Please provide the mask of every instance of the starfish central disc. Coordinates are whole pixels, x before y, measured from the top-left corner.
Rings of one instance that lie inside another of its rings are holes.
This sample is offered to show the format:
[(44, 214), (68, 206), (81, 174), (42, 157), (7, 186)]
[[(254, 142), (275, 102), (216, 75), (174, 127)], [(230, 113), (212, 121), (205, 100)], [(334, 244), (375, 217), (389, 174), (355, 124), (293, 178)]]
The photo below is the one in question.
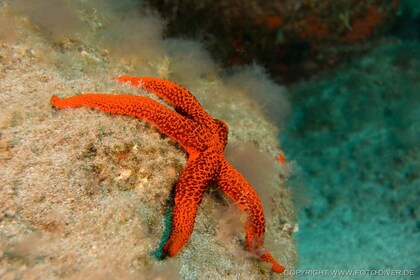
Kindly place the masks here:
[(265, 227), (265, 222), (263, 210), (259, 197), (251, 186), (242, 175), (228, 163), (224, 156), (223, 152), (227, 143), (228, 127), (224, 122), (213, 118), (206, 112), (194, 96), (186, 89), (172, 82), (158, 78), (144, 77), (121, 76), (113, 79), (119, 82), (124, 83), (128, 82), (134, 86), (140, 87), (157, 95), (174, 108), (173, 110), (147, 97), (124, 94), (117, 95), (88, 93), (63, 99), (53, 96), (50, 100), (53, 106), (59, 109), (71, 107), (90, 107), (113, 114), (128, 115), (143, 119), (151, 123), (161, 132), (179, 143), (188, 152), (188, 161), (178, 181), (174, 191), (174, 205), (171, 230), (168, 239), (163, 248), (163, 253), (168, 256), (175, 256), (187, 242), (193, 230), (196, 214), (204, 193), (210, 182), (215, 182), (222, 191), (235, 202), (238, 207), (247, 214), (246, 228), (246, 249), (257, 254), (262, 261), (272, 264), (271, 270), (281, 274), (285, 268), (277, 262), (271, 254), (265, 251), (263, 247)]

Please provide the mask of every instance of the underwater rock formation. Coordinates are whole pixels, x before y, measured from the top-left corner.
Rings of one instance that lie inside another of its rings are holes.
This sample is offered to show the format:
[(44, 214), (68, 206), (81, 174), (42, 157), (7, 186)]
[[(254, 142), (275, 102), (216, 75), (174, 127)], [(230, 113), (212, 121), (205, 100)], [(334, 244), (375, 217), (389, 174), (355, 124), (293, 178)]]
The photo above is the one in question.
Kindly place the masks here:
[(206, 41), (217, 58), (225, 65), (240, 65), (257, 61), (270, 70), (276, 79), (283, 79), (287, 81), (301, 79), (319, 71), (337, 64), (346, 59), (350, 53), (356, 54), (364, 51), (369, 47), (368, 43), (385, 32), (392, 23), (400, 2), (399, 0), (387, 1), (380, 0), (362, 1), (334, 1), (316, 0), (306, 1), (296, 0), (274, 1), (246, 1), (204, 0), (199, 2), (193, 1), (165, 0), (150, 0), (151, 5), (162, 13), (169, 22), (167, 33), (170, 36), (183, 36), (198, 37)]
[[(145, 122), (130, 117), (113, 116), (87, 109), (56, 112), (49, 103), (50, 95), (71, 96), (81, 92), (126, 93), (149, 96), (147, 92), (116, 84), (108, 78), (123, 73), (169, 78), (188, 87), (212, 115), (226, 121), (230, 127), (230, 157), (240, 158), (242, 153), (247, 157), (234, 166), (239, 169), (250, 164), (253, 171), (244, 175), (251, 181), (263, 173), (264, 185), (254, 187), (261, 196), (267, 219), (266, 246), (285, 267), (292, 270), (297, 259), (294, 241), (290, 231), (283, 230), (285, 224), (295, 224), (294, 210), (285, 183), (290, 173), (290, 164), (279, 165), (275, 157), (281, 152), (277, 136), (279, 131), (264, 114), (264, 108), (251, 98), (244, 88), (221, 78), (220, 70), (197, 42), (162, 38), (163, 23), (158, 17), (137, 11), (129, 0), (125, 6), (112, 6), (112, 2), (74, 1), (71, 5), (66, 1), (43, 0), (36, 2), (21, 0), (17, 1), (2, 1), (0, 5), (0, 105), (2, 109), (0, 115), (0, 279), (39, 277), (53, 279), (79, 279), (109, 277), (116, 279), (140, 279), (158, 277), (165, 279), (237, 278), (256, 279), (275, 278), (266, 266), (251, 255), (243, 253), (244, 232), (242, 218), (232, 202), (215, 189), (208, 190), (198, 211), (195, 228), (190, 240), (180, 254), (173, 259), (159, 261), (159, 250), (169, 226), (171, 191), (187, 161), (185, 151), (176, 143)], [(60, 12), (72, 11), (70, 16), (53, 18), (55, 28), (46, 23), (52, 19), (38, 16), (52, 5)], [(258, 88), (262, 80), (248, 75), (247, 79)], [(60, 31), (54, 30), (58, 26), (71, 26)], [(282, 95), (285, 89), (274, 87)], [(248, 147), (245, 153), (239, 147)]]

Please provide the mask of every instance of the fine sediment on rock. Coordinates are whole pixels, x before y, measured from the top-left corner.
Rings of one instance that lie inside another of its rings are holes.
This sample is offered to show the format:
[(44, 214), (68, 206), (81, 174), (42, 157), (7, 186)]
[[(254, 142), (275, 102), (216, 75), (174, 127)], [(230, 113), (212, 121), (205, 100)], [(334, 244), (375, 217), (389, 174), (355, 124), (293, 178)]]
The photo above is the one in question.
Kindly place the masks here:
[[(84, 92), (129, 93), (154, 97), (146, 92), (115, 83), (109, 78), (124, 74), (168, 78), (188, 88), (214, 117), (225, 120), (230, 127), (227, 155), (238, 169), (242, 170), (262, 198), (267, 220), (266, 247), (289, 270), (295, 266), (297, 257), (291, 227), (296, 222), (289, 192), (285, 185), (291, 166), (276, 161), (276, 156), (281, 152), (277, 138), (278, 130), (264, 114), (264, 108), (251, 98), (244, 88), (222, 77), (219, 70), (199, 44), (192, 41), (162, 39), (163, 22), (154, 15), (129, 13), (127, 17), (116, 8), (90, 6), (82, 1), (75, 1), (72, 7), (65, 1), (42, 1), (35, 5), (28, 1), (6, 1), (0, 4), (0, 80), (0, 274), (1, 279), (29, 278), (60, 279), (149, 279), (157, 276), (163, 279), (238, 279), (264, 279), (277, 277), (243, 249), (244, 237), (243, 220), (235, 205), (216, 188), (209, 188), (199, 209), (194, 231), (186, 247), (175, 257), (159, 261), (156, 256), (168, 227), (171, 192), (186, 162), (186, 153), (178, 144), (158, 132), (152, 125), (133, 117), (116, 116), (84, 108), (56, 111), (48, 102), (52, 95), (65, 97)], [(257, 86), (267, 86), (268, 79), (260, 73), (254, 77), (248, 68), (246, 78)], [(46, 18), (42, 11), (55, 4), (55, 18)], [(268, 84), (276, 90), (285, 91), (273, 84)]]

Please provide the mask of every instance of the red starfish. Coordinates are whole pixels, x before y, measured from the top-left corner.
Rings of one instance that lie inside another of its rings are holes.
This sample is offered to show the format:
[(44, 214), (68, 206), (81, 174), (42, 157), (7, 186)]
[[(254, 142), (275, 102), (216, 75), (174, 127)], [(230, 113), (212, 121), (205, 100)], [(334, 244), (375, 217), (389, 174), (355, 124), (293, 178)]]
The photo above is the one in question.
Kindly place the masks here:
[(175, 111), (147, 97), (124, 94), (119, 95), (99, 94), (84, 94), (63, 99), (53, 96), (50, 101), (55, 108), (80, 107), (90, 107), (114, 114), (128, 115), (143, 119), (155, 125), (160, 132), (167, 135), (179, 143), (188, 152), (188, 160), (185, 168), (175, 188), (172, 226), (169, 237), (163, 248), (163, 254), (170, 256), (176, 255), (187, 242), (192, 232), (197, 210), (207, 186), (212, 182), (218, 185), (221, 190), (236, 203), (241, 210), (247, 213), (246, 230), (246, 249), (255, 253), (264, 261), (272, 264), (272, 271), (279, 273), (284, 272), (284, 267), (277, 262), (270, 253), (266, 252), (263, 247), (265, 224), (263, 209), (259, 197), (243, 176), (226, 161), (223, 152), (227, 143), (228, 127), (223, 121), (212, 118), (202, 107), (194, 96), (187, 90), (179, 85), (166, 80), (147, 77), (141, 77), (122, 76), (114, 79), (122, 83), (129, 82), (135, 86), (141, 87), (157, 95), (174, 107)]

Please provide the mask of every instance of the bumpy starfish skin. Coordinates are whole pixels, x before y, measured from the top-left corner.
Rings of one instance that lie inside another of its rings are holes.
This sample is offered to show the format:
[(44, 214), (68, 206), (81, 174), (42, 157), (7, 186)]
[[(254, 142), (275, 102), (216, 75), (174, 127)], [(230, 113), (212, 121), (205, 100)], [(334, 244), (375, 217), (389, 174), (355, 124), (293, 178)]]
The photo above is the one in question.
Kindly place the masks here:
[(144, 77), (122, 76), (114, 79), (123, 83), (128, 82), (135, 86), (141, 87), (157, 95), (169, 104), (174, 107), (175, 111), (147, 97), (124, 94), (119, 95), (99, 94), (84, 94), (63, 99), (53, 96), (50, 100), (53, 106), (60, 109), (70, 107), (90, 107), (114, 114), (128, 115), (143, 119), (155, 125), (160, 132), (167, 135), (179, 143), (188, 152), (188, 160), (174, 191), (174, 205), (172, 221), (172, 226), (169, 237), (163, 248), (163, 254), (173, 256), (177, 254), (187, 242), (193, 230), (196, 214), (207, 186), (211, 183), (217, 184), (222, 191), (236, 203), (241, 210), (247, 213), (246, 230), (246, 249), (255, 253), (264, 261), (272, 264), (272, 271), (279, 273), (284, 272), (284, 267), (277, 262), (270, 253), (266, 252), (263, 247), (265, 224), (263, 209), (259, 197), (251, 186), (241, 174), (228, 163), (224, 157), (223, 152), (227, 143), (228, 127), (223, 121), (213, 119), (202, 107), (194, 96), (186, 89), (172, 82), (156, 78)]

